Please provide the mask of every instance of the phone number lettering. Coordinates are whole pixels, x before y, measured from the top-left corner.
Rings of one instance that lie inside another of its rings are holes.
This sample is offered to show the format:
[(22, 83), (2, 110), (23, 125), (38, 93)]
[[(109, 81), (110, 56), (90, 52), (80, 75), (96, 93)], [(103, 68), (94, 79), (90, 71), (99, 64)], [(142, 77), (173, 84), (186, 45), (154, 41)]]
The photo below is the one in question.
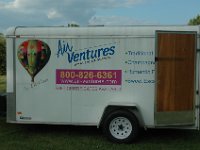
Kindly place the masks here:
[(120, 70), (80, 70), (66, 69), (68, 70), (57, 69), (56, 72), (56, 84), (86, 84), (106, 85), (112, 85), (110, 84), (117, 85), (121, 85), (122, 71)]

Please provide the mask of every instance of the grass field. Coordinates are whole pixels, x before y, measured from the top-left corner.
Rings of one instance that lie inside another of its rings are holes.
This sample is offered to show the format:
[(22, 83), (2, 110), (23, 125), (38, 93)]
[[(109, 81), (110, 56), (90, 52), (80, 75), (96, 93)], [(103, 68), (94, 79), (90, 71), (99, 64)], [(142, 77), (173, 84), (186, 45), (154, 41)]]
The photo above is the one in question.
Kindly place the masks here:
[(3, 76), (0, 75), (0, 92), (6, 92), (6, 76), (5, 75)]
[(101, 131), (96, 129), (95, 127), (61, 126), (39, 125), (25, 125), (7, 124), (4, 117), (0, 117), (0, 149), (3, 150), (96, 150), (157, 150), (200, 150), (200, 131), (182, 130), (155, 130), (141, 131), (139, 139), (135, 143), (131, 144), (117, 144), (109, 142), (103, 135)]

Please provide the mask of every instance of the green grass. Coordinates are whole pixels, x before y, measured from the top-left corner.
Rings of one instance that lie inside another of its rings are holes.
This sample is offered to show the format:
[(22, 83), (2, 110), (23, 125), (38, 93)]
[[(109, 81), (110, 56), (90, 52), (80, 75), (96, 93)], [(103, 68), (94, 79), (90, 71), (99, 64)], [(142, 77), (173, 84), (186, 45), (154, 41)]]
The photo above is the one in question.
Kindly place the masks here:
[(0, 92), (6, 92), (6, 76), (4, 75), (0, 75)]
[(182, 130), (155, 130), (141, 131), (140, 136), (136, 142), (132, 144), (117, 144), (109, 142), (103, 135), (101, 131), (96, 129), (95, 127), (62, 126), (38, 125), (29, 125), (9, 124), (5, 123), (5, 118), (0, 117), (0, 149), (3, 150), (65, 150), (125, 150), (196, 150), (200, 149), (200, 131)]

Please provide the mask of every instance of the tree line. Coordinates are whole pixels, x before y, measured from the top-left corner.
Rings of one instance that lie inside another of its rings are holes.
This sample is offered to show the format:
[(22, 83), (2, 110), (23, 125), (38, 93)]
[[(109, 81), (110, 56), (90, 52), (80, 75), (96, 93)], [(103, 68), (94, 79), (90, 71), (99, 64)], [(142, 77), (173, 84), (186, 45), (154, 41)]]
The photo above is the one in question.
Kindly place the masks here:
[(5, 75), (6, 73), (6, 41), (3, 34), (0, 33), (0, 75)]
[[(0, 75), (5, 75), (6, 73), (6, 41), (4, 36), (1, 32), (0, 35)], [(197, 15), (197, 16), (189, 20), (188, 25), (200, 25), (200, 15)], [(75, 24), (68, 24), (68, 27), (79, 27), (79, 25)]]
[(200, 15), (197, 15), (197, 16), (189, 20), (188, 25), (200, 25)]

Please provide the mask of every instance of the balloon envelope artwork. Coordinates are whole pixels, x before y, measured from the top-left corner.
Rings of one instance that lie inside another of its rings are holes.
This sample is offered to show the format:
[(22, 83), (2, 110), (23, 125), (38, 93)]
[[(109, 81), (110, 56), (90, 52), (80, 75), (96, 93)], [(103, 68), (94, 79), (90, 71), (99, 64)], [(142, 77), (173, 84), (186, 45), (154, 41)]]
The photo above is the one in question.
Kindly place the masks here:
[(37, 73), (41, 71), (44, 66), (46, 65), (49, 60), (51, 53), (49, 46), (45, 43), (39, 40), (28, 40), (26, 41), (25, 41), (19, 46), (17, 54), (19, 60), (22, 65), (27, 71), (31, 77), (31, 81), (34, 82), (34, 78), (37, 74)]

